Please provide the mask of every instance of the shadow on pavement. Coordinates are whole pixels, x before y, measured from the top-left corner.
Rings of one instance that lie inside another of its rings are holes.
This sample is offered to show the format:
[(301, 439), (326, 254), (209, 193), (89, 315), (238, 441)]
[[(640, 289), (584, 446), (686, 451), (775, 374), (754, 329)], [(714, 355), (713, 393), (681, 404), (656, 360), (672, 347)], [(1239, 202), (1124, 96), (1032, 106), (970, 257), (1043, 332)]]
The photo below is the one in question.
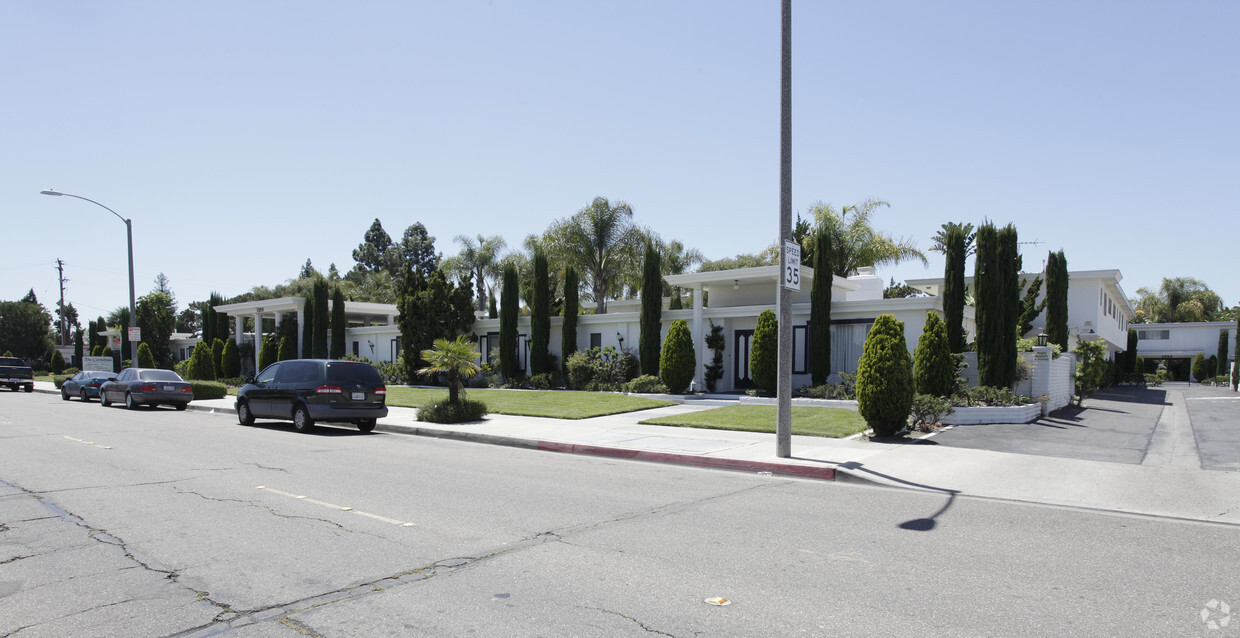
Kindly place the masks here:
[(912, 531), (931, 531), (937, 526), (937, 519), (949, 510), (959, 493), (958, 491), (912, 482), (866, 468), (862, 462), (848, 461), (838, 465), (838, 469), (842, 469), (869, 474), (891, 482), (915, 488), (947, 494), (948, 498), (939, 510), (927, 517), (912, 519), (896, 525), (901, 529)]

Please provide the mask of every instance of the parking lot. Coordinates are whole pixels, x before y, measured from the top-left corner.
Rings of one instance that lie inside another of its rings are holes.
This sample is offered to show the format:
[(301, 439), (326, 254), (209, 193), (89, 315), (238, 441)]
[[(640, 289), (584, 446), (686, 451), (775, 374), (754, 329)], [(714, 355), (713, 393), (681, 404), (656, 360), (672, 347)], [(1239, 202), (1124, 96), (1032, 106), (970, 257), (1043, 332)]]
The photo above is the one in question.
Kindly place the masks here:
[(1177, 451), (1181, 458), (1196, 453), (1196, 467), (1209, 470), (1240, 471), (1240, 395), (1228, 389), (1181, 383), (1169, 383), (1155, 388), (1111, 388), (1089, 397), (1082, 408), (1070, 406), (1029, 424), (968, 425), (952, 427), (941, 432), (932, 439), (935, 443), (946, 446), (1132, 464), (1161, 462), (1161, 451), (1169, 435), (1181, 435)]

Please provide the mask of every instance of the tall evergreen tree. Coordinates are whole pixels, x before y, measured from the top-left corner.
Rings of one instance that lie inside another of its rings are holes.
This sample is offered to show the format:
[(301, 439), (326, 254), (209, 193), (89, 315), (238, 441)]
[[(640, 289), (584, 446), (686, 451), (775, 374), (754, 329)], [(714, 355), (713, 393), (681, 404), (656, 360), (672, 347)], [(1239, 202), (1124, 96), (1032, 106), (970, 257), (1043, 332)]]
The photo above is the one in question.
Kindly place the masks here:
[(532, 375), (537, 375), (552, 372), (549, 365), (550, 315), (551, 292), (549, 286), (548, 267), (546, 257), (541, 250), (535, 250), (533, 260), (534, 282), (531, 315), (531, 334), (530, 367)]
[(1136, 363), (1138, 356), (1138, 335), (1137, 330), (1133, 328), (1128, 328), (1126, 349), (1124, 359), (1124, 373), (1131, 374), (1137, 372), (1136, 367)]
[(661, 345), (662, 280), (661, 273), (660, 255), (653, 243), (647, 243), (644, 252), (642, 286), (641, 290), (642, 310), (640, 325), (639, 350), (639, 362), (642, 375), (659, 375), (659, 357)]
[(1068, 300), (1069, 278), (1066, 259), (1062, 250), (1049, 253), (1047, 265), (1046, 322), (1046, 332), (1051, 343), (1060, 345), (1062, 351), (1067, 352), (1069, 335), (1068, 326)]
[(950, 351), (946, 326), (935, 311), (929, 311), (922, 334), (914, 353), (915, 366), (913, 379), (917, 393), (946, 397), (950, 395), (955, 384), (956, 371), (955, 358)]
[(454, 283), (448, 281), (445, 271), (440, 268), (424, 280), (416, 276), (407, 277), (398, 287), (397, 308), (399, 313), (398, 324), (401, 334), (402, 358), (407, 378), (414, 379), (422, 367), (422, 352), (432, 348), (436, 339), (453, 339), (469, 331), (476, 317), (473, 310), (471, 278), (465, 277)]
[(504, 267), (502, 273), (500, 312), (500, 350), (499, 354), (501, 374), (506, 381), (513, 381), (519, 372), (518, 347), (518, 305), (519, 301), (517, 272), (515, 266), (509, 264)]
[(1033, 329), (1033, 322), (1044, 310), (1046, 302), (1044, 295), (1039, 302), (1044, 281), (1040, 273), (1025, 287), (1023, 281), (1021, 285), (1024, 289), (1021, 296), (1022, 300), (1018, 323), (1018, 336), (1022, 337)]
[(332, 294), (331, 331), (330, 358), (335, 359), (341, 359), (346, 354), (346, 333), (347, 323), (345, 309), (345, 301), (343, 292), (339, 286), (334, 286)]
[(579, 285), (577, 272), (571, 265), (565, 268), (563, 316), (561, 343), (561, 368), (563, 373), (567, 375), (567, 361), (572, 354), (577, 351), (577, 325), (579, 309)]
[(299, 327), (301, 334), (301, 349), (300, 356), (304, 359), (310, 359), (314, 358), (313, 340), (314, 336), (315, 298), (313, 293), (305, 297), (305, 303), (303, 307), (302, 318), (304, 324)]
[(1019, 315), (1019, 259), (1016, 230), (1011, 224), (1000, 230), (990, 222), (978, 228), (975, 279), (979, 381), (982, 385), (1004, 388), (1009, 387), (1016, 378), (1016, 332)]
[(831, 271), (831, 242), (829, 233), (821, 227), (814, 235), (814, 251), (812, 267), (814, 272), (811, 289), (810, 348), (811, 383), (815, 386), (824, 385), (831, 372), (831, 312), (833, 275)]
[[(893, 315), (885, 314), (877, 317), (865, 341), (856, 376), (858, 411), (877, 436), (893, 436), (906, 426), (915, 393), (912, 365), (905, 339), (903, 322), (896, 320)], [(981, 248), (979, 241), (979, 256)]]
[(1226, 375), (1228, 357), (1229, 334), (1228, 330), (1221, 330), (1219, 340), (1217, 354), (1218, 368), (1217, 375)]
[(971, 224), (948, 223), (943, 225), (941, 250), (945, 255), (945, 277), (943, 295), (944, 319), (951, 353), (963, 353), (967, 345), (967, 334), (963, 326), (963, 311), (966, 301), (965, 269), (967, 256), (972, 252), (973, 228)]
[(330, 311), (328, 302), (330, 294), (327, 281), (323, 277), (319, 276), (314, 279), (313, 289), (315, 314), (313, 325), (313, 357), (318, 359), (327, 358), (328, 354), (328, 334), (330, 327)]
[(750, 364), (750, 376), (754, 383), (771, 396), (776, 396), (777, 392), (778, 362), (778, 319), (774, 311), (768, 308), (759, 314), (751, 343)]

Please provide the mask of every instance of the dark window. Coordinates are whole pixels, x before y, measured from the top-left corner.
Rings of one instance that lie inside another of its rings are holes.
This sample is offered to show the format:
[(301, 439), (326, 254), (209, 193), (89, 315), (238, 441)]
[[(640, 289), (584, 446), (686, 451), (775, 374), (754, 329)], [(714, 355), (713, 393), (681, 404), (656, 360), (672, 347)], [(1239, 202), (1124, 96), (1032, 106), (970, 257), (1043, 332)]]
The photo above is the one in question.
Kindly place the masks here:
[(327, 380), (335, 382), (358, 382), (370, 384), (383, 384), (382, 378), (372, 366), (364, 363), (344, 362), (328, 362), (327, 367)]
[(319, 370), (320, 364), (312, 361), (289, 361), (282, 363), (276, 378), (277, 383), (290, 383), (313, 382), (319, 378)]
[(602, 345), (601, 340), (601, 333), (590, 333), (589, 339), (590, 341), (590, 348), (601, 348)]
[(807, 324), (793, 327), (793, 353), (792, 374), (805, 374), (809, 372), (808, 368), (809, 352), (809, 341), (808, 322)]
[(152, 381), (183, 381), (175, 372), (168, 370), (144, 370), (139, 373), (139, 377), (143, 380)]
[(352, 354), (355, 356), (359, 356), (360, 349), (359, 346), (360, 345), (358, 341), (352, 341)]

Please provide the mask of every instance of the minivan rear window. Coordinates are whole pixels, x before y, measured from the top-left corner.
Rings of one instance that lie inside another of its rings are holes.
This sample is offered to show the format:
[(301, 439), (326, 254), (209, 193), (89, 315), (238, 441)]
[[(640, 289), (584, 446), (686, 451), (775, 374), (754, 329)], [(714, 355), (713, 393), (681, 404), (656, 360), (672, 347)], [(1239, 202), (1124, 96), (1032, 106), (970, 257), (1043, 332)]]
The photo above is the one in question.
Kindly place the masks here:
[(346, 362), (328, 362), (327, 367), (327, 377), (329, 381), (339, 382), (344, 381), (374, 384), (383, 384), (382, 378), (372, 366), (364, 363)]

